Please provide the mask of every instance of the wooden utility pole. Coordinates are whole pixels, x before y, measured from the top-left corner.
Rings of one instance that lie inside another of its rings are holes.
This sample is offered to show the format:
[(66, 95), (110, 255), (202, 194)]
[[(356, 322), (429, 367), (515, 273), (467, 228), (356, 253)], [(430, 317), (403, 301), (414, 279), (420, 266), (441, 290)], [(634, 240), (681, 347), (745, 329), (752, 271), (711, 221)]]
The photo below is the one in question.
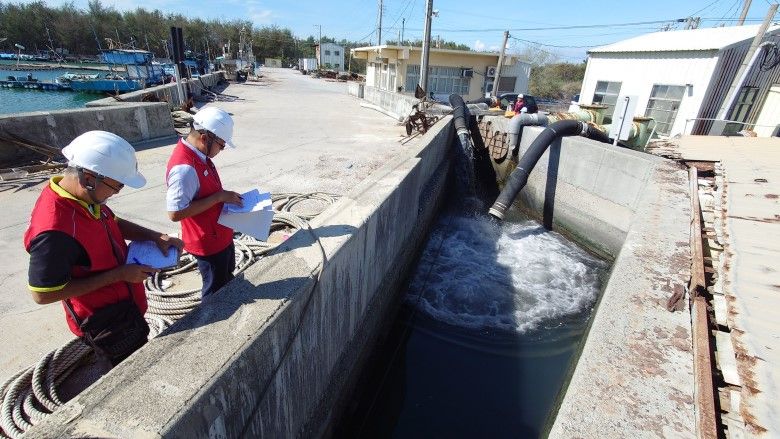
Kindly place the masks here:
[(313, 25), (317, 27), (318, 27), (319, 31), (318, 50), (317, 48), (318, 53), (317, 60), (317, 65), (318, 71), (321, 67), (322, 61), (322, 38), (321, 25)]
[(379, 13), (378, 22), (378, 45), (382, 46), (382, 29), (383, 7), (383, 0), (379, 0), (379, 8), (378, 15)]
[(738, 22), (737, 26), (742, 26), (748, 13), (752, 0), (745, 0), (744, 3), (743, 9)]
[(725, 120), (738, 94), (750, 67), (751, 67), (754, 60), (754, 56), (763, 38), (765, 33), (776, 13), (778, 8), (778, 3), (773, 3), (770, 7), (768, 12), (740, 66), (737, 73), (734, 78), (724, 101), (717, 115), (717, 120), (713, 124), (710, 134), (718, 135), (722, 135), (724, 129), (726, 124)]
[(491, 94), (493, 97), (497, 96), (501, 75), (502, 66), (506, 48), (509, 36), (509, 32), (508, 30), (504, 32), (504, 36), (498, 61), (498, 64), (496, 69), (496, 73), (494, 81), (494, 85)]
[(421, 61), (420, 79), (419, 86), (428, 94), (427, 86), (428, 82), (428, 70), (430, 46), (431, 24), (433, 8), (433, 0), (426, 0), (426, 19), (424, 29), (424, 38), (422, 50)]

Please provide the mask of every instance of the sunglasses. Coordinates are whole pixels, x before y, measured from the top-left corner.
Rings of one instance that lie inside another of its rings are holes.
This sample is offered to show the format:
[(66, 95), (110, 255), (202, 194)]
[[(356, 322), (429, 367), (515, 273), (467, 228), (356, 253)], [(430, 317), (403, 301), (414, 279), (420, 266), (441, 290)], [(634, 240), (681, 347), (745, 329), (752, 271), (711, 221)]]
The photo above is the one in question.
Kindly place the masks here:
[(113, 191), (117, 193), (123, 189), (124, 188), (124, 184), (120, 183), (117, 184), (117, 186), (115, 186), (108, 184), (105, 180), (101, 180), (101, 183), (113, 190)]
[(204, 134), (208, 137), (215, 143), (219, 146), (220, 150), (224, 150), (226, 146), (225, 141), (221, 139), (217, 136), (209, 131), (204, 130), (202, 131), (198, 131), (202, 134)]
[(117, 193), (123, 189), (125, 185), (122, 183), (117, 182), (117, 186), (112, 185), (106, 182), (106, 177), (102, 175), (91, 172), (84, 172), (88, 175), (94, 177), (98, 181), (111, 189), (116, 193)]

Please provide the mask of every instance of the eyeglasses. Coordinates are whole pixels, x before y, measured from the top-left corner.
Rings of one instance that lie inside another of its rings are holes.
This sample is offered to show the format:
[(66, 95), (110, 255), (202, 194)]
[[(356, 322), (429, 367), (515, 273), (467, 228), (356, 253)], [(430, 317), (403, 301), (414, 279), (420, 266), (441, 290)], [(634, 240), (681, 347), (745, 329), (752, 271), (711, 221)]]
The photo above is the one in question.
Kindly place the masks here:
[(215, 143), (219, 146), (220, 150), (224, 150), (226, 146), (225, 141), (221, 139), (217, 136), (209, 131), (205, 130), (199, 131), (200, 134), (203, 134), (210, 138)]
[(106, 186), (113, 190), (113, 191), (117, 193), (123, 189), (124, 185), (125, 184), (119, 183), (116, 187), (107, 183), (106, 181), (101, 179), (101, 182)]
[(219, 145), (220, 149), (220, 150), (224, 150), (226, 146), (225, 141), (221, 139), (215, 135), (210, 133), (210, 137), (211, 137), (213, 141)]

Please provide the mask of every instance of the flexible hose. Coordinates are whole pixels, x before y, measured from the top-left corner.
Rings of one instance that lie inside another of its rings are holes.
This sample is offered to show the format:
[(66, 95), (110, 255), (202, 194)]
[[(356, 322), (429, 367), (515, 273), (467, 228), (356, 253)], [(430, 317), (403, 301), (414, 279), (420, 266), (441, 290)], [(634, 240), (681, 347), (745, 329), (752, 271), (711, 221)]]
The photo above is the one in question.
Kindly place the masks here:
[(533, 141), (513, 172), (509, 176), (507, 183), (490, 209), (489, 214), (502, 221), (506, 211), (526, 184), (531, 171), (547, 149), (554, 141), (563, 136), (580, 135), (602, 142), (609, 142), (608, 135), (588, 123), (574, 120), (561, 120), (551, 124)]
[[(39, 362), (20, 371), (0, 385), (0, 438), (17, 438), (65, 403), (56, 390), (72, 373), (84, 364), (83, 360), (93, 354), (93, 349), (77, 338), (43, 356)], [(150, 328), (149, 339), (155, 337), (201, 304), (200, 288), (171, 290), (174, 277), (197, 270), (197, 262), (193, 256), (184, 252), (177, 266), (159, 272), (144, 281), (147, 297), (148, 307), (145, 317)], [(284, 232), (289, 236), (301, 229), (310, 228), (308, 221), (318, 215), (337, 200), (340, 196), (321, 192), (307, 193), (284, 193), (273, 195), (274, 216), (271, 227), (271, 232)], [(243, 234), (238, 234), (233, 238), (236, 249), (236, 265), (234, 275), (241, 273), (283, 242), (275, 243), (264, 242)]]

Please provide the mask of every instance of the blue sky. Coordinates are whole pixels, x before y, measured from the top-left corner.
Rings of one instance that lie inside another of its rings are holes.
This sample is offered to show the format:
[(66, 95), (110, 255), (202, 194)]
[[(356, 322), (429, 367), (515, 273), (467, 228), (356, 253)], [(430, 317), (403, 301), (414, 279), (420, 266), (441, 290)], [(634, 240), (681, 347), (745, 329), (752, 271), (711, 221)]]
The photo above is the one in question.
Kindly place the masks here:
[[(563, 60), (576, 61), (583, 59), (588, 46), (603, 45), (641, 34), (660, 30), (664, 25), (661, 21), (683, 18), (693, 15), (703, 17), (701, 27), (711, 27), (722, 24), (733, 25), (740, 14), (743, 0), (655, 0), (651, 2), (624, 0), (606, 0), (541, 2), (496, 0), (489, 2), (474, 0), (434, 0), (434, 7), (440, 14), (433, 20), (432, 35), (467, 45), (478, 50), (499, 50), (504, 29), (510, 29), (509, 51), (519, 51), (529, 45), (555, 53)], [(133, 9), (139, 6), (205, 18), (236, 19), (249, 19), (259, 26), (275, 25), (291, 29), (297, 37), (317, 36), (317, 25), (321, 25), (323, 35), (352, 40), (378, 41), (375, 31), (378, 14), (378, 0), (334, 0), (328, 1), (298, 0), (158, 0), (151, 2), (140, 0), (102, 0), (106, 4), (120, 10)], [(383, 39), (396, 39), (405, 18), (405, 38), (422, 38), (424, 19), (425, 0), (384, 0)], [(771, 0), (753, 0), (748, 17), (750, 25), (758, 23), (766, 16)], [(549, 29), (555, 26), (606, 25), (582, 29)], [(76, 7), (85, 7), (88, 0), (75, 0)], [(57, 5), (65, 1), (47, 0), (48, 4)], [(620, 26), (616, 24), (658, 22)]]

